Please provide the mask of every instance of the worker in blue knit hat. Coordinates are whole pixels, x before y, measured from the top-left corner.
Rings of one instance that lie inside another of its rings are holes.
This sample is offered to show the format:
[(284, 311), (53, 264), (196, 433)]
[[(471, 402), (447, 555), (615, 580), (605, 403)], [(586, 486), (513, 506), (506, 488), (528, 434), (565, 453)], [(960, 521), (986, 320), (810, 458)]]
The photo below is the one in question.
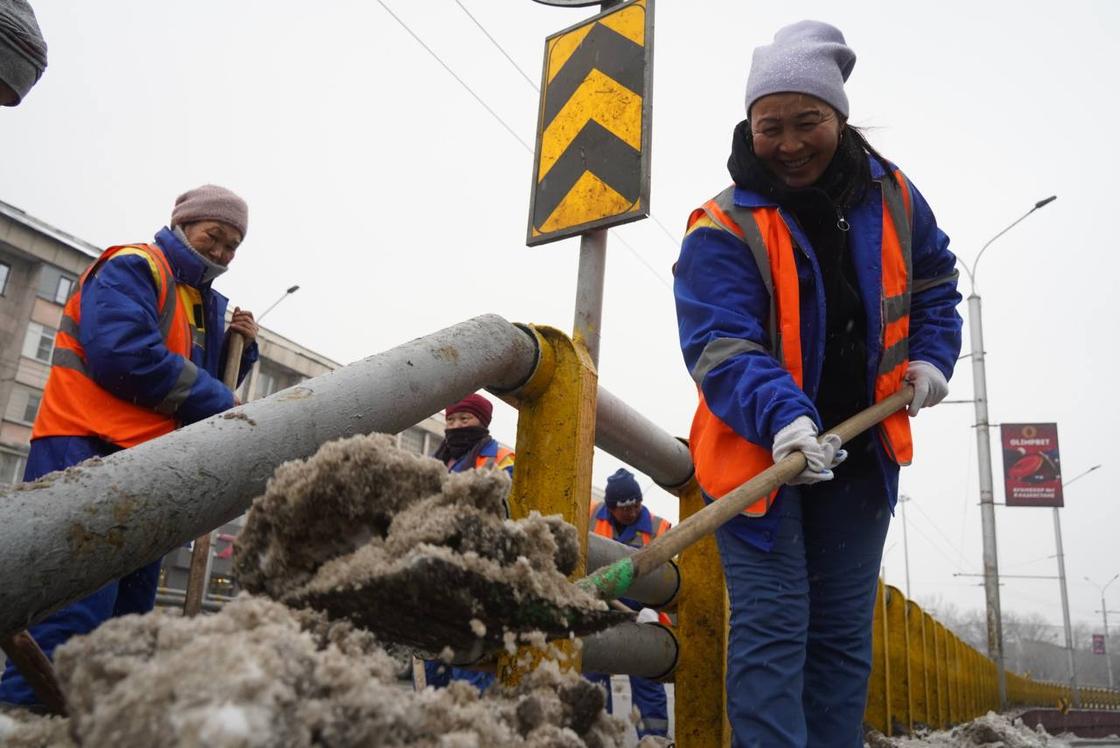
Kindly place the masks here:
[[(668, 521), (653, 514), (643, 504), (642, 491), (633, 473), (621, 468), (608, 478), (603, 502), (592, 502), (590, 509), (590, 530), (596, 534), (638, 548), (644, 547), (653, 539), (664, 534), (671, 526)], [(640, 714), (637, 730), (639, 739), (646, 736), (668, 736), (667, 701), (664, 686), (660, 683), (638, 676), (630, 676), (632, 701)], [(640, 613), (638, 621), (668, 624), (667, 616), (642, 607), (640, 603), (622, 600)], [(611, 711), (612, 703), (609, 676), (604, 674), (588, 674), (588, 679), (603, 685), (607, 691), (607, 710)]]

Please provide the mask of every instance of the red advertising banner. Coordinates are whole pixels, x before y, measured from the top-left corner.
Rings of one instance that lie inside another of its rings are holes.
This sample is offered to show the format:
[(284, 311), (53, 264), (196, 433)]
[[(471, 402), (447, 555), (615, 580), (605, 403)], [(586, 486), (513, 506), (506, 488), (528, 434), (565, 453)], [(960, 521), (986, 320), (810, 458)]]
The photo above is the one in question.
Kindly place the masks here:
[(1007, 506), (1026, 506), (1059, 507), (1063, 506), (1062, 482), (1057, 432), (1057, 425), (1053, 423), (1031, 424), (1004, 424), (1000, 425), (1005, 477), (1005, 497)]
[(1104, 635), (1100, 634), (1092, 634), (1092, 653), (1101, 655), (1106, 654), (1105, 641)]

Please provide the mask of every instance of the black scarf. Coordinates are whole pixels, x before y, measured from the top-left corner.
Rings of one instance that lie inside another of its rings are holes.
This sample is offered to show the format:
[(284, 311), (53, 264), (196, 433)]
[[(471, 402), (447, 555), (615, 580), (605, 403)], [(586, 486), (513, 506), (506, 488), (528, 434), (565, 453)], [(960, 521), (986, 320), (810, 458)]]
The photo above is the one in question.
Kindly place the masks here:
[(458, 461), (469, 453), (478, 451), (486, 444), (490, 437), (488, 429), (482, 426), (472, 426), (447, 430), (443, 441), (433, 456), (445, 463), (452, 461)]

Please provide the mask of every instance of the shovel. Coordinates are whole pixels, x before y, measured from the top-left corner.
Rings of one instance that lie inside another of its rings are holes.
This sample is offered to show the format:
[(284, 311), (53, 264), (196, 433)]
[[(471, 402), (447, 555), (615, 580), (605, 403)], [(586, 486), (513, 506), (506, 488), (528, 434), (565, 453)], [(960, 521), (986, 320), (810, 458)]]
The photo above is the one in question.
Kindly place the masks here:
[[(193, 617), (201, 611), (207, 582), (211, 541), (211, 533), (208, 532), (194, 541), (188, 575), (183, 610), (184, 616)], [(223, 382), (231, 391), (236, 389), (238, 375), (244, 347), (244, 337), (239, 333), (231, 331), (225, 369), (223, 373)]]
[[(721, 498), (692, 515), (633, 555), (623, 558), (578, 581), (581, 587), (602, 599), (615, 599), (624, 595), (637, 579), (648, 574), (696, 542), (711, 534), (760, 498), (768, 495), (802, 472), (807, 464), (802, 452), (794, 452)], [(914, 391), (912, 385), (904, 385), (899, 391), (853, 416), (827, 432), (839, 436), (842, 444), (847, 442), (909, 404), (913, 398)]]
[[(409, 567), (353, 588), (319, 593), (302, 602), (335, 618), (348, 618), (383, 638), (437, 653), (445, 645), (457, 651), (477, 654), (501, 645), (503, 632), (541, 631), (549, 639), (587, 635), (632, 618), (632, 614), (568, 604), (487, 578), (437, 557), (421, 556)], [(648, 574), (743, 511), (750, 504), (780, 487), (805, 469), (807, 461), (801, 452), (795, 452), (662, 535), (638, 552), (601, 569), (575, 583), (602, 601), (623, 597), (636, 580)], [(910, 403), (914, 389), (907, 384), (898, 392), (830, 430), (845, 443)]]

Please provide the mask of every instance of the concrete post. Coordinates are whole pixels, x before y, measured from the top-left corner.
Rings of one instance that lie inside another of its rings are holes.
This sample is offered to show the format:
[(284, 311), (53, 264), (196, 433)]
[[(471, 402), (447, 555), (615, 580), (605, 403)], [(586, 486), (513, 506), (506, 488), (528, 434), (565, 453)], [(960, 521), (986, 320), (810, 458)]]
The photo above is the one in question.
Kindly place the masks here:
[(1006, 683), (999, 588), (998, 557), (995, 524), (987, 391), (980, 297), (974, 292), (968, 297), (971, 352), (974, 386), (974, 399), (978, 456), (981, 519), (982, 523), (984, 578), (987, 615), (988, 655), (996, 664), (1000, 705), (1003, 710), (1007, 706)]

